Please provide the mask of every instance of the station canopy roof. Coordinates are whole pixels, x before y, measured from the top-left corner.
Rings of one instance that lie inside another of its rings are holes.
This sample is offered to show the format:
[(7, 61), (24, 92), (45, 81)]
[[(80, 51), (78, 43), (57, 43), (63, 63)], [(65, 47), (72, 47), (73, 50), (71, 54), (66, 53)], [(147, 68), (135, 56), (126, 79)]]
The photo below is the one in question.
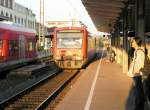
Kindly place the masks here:
[(120, 15), (121, 11), (122, 13), (122, 8), (126, 7), (125, 6), (125, 3), (129, 0), (82, 0), (82, 2), (88, 12), (88, 13), (92, 19), (95, 25), (99, 31), (104, 32), (110, 32), (111, 30), (111, 29), (116, 21)]

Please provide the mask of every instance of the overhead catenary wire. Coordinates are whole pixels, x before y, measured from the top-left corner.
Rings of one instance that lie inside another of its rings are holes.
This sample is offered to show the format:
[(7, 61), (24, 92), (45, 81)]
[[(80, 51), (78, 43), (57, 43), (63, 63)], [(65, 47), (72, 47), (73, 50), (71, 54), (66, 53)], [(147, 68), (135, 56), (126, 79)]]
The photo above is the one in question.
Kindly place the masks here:
[[(84, 18), (84, 17), (77, 9), (72, 3), (70, 0), (66, 0), (66, 2), (70, 5), (68, 6), (72, 6), (71, 7), (74, 11), (76, 14), (77, 15), (82, 17), (80, 18)], [(83, 19), (83, 21), (84, 21), (84, 20)]]
[[(85, 18), (85, 16), (83, 16), (79, 10), (74, 6), (70, 0), (66, 0), (66, 1), (73, 9), (78, 16), (80, 16), (80, 18), (81, 18), (83, 23), (85, 24), (89, 24), (90, 26), (89, 22), (82, 18)], [(86, 14), (90, 17), (85, 19), (87, 19), (90, 20), (92, 25), (93, 25), (93, 30), (96, 32), (98, 32), (96, 27), (93, 22), (89, 14), (88, 13)], [(85, 10), (87, 13), (86, 9)]]

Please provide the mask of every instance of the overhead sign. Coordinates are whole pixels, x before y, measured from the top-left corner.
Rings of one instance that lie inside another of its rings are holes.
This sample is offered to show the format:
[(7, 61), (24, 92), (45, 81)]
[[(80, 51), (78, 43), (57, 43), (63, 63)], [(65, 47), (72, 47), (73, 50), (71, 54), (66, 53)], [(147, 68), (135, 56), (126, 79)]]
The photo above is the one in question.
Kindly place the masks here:
[(47, 21), (47, 26), (50, 27), (68, 27), (72, 26), (83, 27), (84, 25), (81, 21), (77, 21), (71, 20), (73, 21)]

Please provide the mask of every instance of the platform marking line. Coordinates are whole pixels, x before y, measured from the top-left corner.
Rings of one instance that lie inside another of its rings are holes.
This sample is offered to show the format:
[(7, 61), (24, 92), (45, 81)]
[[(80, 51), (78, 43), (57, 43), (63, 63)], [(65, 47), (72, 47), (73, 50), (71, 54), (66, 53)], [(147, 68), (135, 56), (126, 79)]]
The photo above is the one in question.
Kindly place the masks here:
[(84, 110), (90, 110), (90, 108), (93, 96), (96, 84), (99, 73), (101, 66), (102, 59), (104, 51), (104, 50), (103, 48), (101, 58), (99, 62), (99, 64), (97, 68), (96, 74), (93, 80), (93, 81), (90, 92), (88, 98), (86, 102), (86, 104), (84, 108)]

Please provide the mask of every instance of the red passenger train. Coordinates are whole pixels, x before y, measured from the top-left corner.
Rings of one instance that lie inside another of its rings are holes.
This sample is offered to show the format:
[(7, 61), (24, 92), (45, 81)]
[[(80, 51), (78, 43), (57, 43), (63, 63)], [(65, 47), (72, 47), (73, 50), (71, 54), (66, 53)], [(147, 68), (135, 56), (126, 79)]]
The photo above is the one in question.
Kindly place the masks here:
[(61, 28), (56, 28), (54, 32), (54, 41), (53, 43), (54, 47), (53, 54), (55, 62), (59, 65), (60, 68), (67, 69), (74, 69), (81, 68), (89, 61), (93, 58), (96, 52), (96, 38), (89, 35), (87, 29), (83, 27), (65, 27)]
[(12, 65), (10, 64), (20, 63), (18, 62), (23, 63), (27, 61), (31, 60), (36, 57), (36, 46), (35, 31), (27, 29), (23, 27), (18, 26), (10, 22), (1, 22), (0, 25), (0, 71), (2, 70), (1, 68), (9, 65), (10, 66)]

